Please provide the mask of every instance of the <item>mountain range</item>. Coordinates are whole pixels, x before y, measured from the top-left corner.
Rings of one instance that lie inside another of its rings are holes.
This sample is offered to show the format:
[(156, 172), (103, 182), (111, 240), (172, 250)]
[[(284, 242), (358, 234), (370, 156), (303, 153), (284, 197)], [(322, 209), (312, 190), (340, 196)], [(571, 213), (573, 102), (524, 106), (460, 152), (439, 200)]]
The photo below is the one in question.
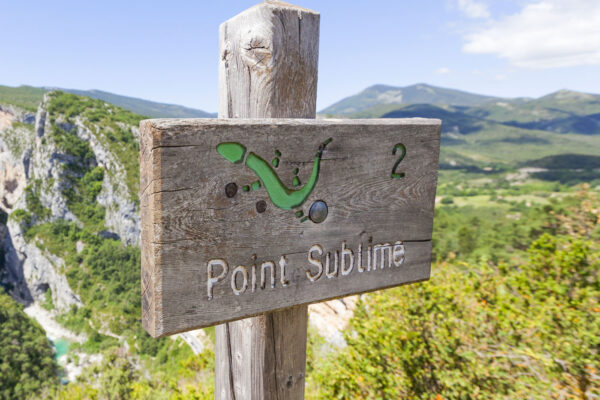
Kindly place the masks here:
[[(402, 87), (378, 84), (367, 88), (359, 93), (345, 98), (320, 111), (320, 115), (354, 118), (385, 118), (422, 117), (439, 118), (444, 121), (444, 132), (470, 133), (483, 129), (487, 122), (529, 130), (538, 130), (562, 133), (600, 134), (600, 95), (565, 90), (561, 90), (536, 99), (524, 97), (514, 98), (505, 98), (476, 94), (458, 90), (438, 87), (426, 84), (418, 84)], [(155, 118), (207, 118), (216, 117), (216, 113), (212, 113), (179, 105), (161, 103), (112, 93), (99, 90), (84, 90), (26, 86), (12, 87), (0, 85), (0, 103), (5, 102), (33, 111), (41, 102), (44, 94), (53, 90), (57, 90), (104, 101), (140, 115)]]
[(600, 134), (600, 95), (563, 90), (536, 99), (528, 98), (504, 98), (480, 95), (453, 89), (442, 88), (425, 84), (417, 84), (404, 87), (397, 87), (382, 85), (374, 85), (355, 95), (345, 98), (321, 111), (320, 114), (353, 118), (387, 118), (422, 117), (439, 118), (444, 121), (443, 128), (445, 132), (471, 133), (483, 128), (486, 122), (531, 130), (539, 130), (563, 133)]
[(216, 113), (212, 113), (179, 105), (162, 103), (131, 97), (116, 94), (99, 90), (83, 90), (47, 87), (36, 87), (28, 86), (10, 87), (0, 85), (0, 104), (4, 101), (17, 105), (30, 110), (35, 110), (42, 101), (44, 94), (56, 90), (74, 94), (104, 101), (140, 115), (155, 118), (209, 118), (216, 117)]

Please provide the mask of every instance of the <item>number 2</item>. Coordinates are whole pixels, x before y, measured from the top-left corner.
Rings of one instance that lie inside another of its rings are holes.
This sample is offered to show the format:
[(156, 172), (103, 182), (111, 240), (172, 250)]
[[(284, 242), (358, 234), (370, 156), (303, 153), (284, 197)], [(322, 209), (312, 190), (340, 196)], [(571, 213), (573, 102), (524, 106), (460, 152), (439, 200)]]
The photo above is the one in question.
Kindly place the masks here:
[(405, 174), (404, 172), (396, 172), (396, 170), (398, 166), (404, 158), (406, 154), (406, 147), (401, 143), (399, 143), (395, 145), (393, 149), (392, 153), (394, 156), (399, 148), (401, 151), (401, 153), (398, 159), (395, 163), (392, 170), (391, 177), (393, 179), (397, 179), (402, 178), (406, 175)]

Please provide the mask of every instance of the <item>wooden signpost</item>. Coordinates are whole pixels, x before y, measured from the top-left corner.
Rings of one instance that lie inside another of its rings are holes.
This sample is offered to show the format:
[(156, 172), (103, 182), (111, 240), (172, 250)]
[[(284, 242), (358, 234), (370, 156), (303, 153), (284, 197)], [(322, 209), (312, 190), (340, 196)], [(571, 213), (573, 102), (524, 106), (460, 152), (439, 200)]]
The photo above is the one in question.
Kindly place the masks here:
[(440, 120), (424, 119), (313, 120), (315, 112), (319, 14), (281, 2), (266, 1), (221, 25), (219, 119), (163, 119), (142, 121), (140, 137), (142, 231), (142, 320), (145, 328), (154, 338), (217, 324), (216, 337), (216, 399), (303, 398), (306, 340), (307, 304), (429, 279), (432, 229), (440, 138)]

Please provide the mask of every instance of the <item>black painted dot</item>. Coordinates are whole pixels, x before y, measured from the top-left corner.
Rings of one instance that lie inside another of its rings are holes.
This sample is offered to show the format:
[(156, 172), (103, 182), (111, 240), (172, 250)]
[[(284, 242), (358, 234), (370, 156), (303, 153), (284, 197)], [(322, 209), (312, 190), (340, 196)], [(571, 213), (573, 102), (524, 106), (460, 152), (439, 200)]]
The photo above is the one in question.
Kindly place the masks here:
[(263, 200), (261, 200), (256, 203), (256, 209), (258, 213), (262, 213), (266, 211), (267, 205), (267, 203)]
[(236, 194), (238, 189), (236, 183), (231, 182), (233, 183), (228, 183), (225, 187), (225, 192), (227, 197), (230, 198), (234, 197)]

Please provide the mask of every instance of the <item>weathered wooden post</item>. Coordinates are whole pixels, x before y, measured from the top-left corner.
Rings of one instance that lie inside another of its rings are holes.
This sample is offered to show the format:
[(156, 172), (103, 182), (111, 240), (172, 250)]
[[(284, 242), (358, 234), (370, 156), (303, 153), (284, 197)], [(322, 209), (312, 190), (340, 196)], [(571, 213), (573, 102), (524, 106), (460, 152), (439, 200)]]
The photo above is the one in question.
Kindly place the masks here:
[[(221, 25), (219, 35), (219, 118), (315, 118), (317, 99), (317, 78), (319, 54), (319, 13), (279, 1), (268, 0), (245, 11)], [(300, 305), (291, 308), (217, 326), (215, 330), (215, 398), (220, 399), (303, 399), (306, 362), (306, 333), (308, 317), (308, 305)]]
[(220, 91), (218, 119), (162, 119), (141, 121), (140, 137), (142, 240), (142, 319), (144, 327), (154, 338), (218, 324), (216, 332), (216, 399), (303, 399), (306, 351), (307, 304), (428, 279), (430, 274), (431, 242), (441, 125), (438, 119), (315, 120), (319, 19), (318, 13), (281, 2), (267, 0), (224, 23), (220, 29)]
[[(268, 0), (249, 9), (222, 24), (220, 28), (219, 85), (219, 118), (315, 118), (318, 69), (319, 29), (319, 13), (280, 1)], [(291, 308), (217, 326), (215, 344), (215, 394), (217, 399), (304, 399), (307, 332), (307, 305), (299, 305)]]

